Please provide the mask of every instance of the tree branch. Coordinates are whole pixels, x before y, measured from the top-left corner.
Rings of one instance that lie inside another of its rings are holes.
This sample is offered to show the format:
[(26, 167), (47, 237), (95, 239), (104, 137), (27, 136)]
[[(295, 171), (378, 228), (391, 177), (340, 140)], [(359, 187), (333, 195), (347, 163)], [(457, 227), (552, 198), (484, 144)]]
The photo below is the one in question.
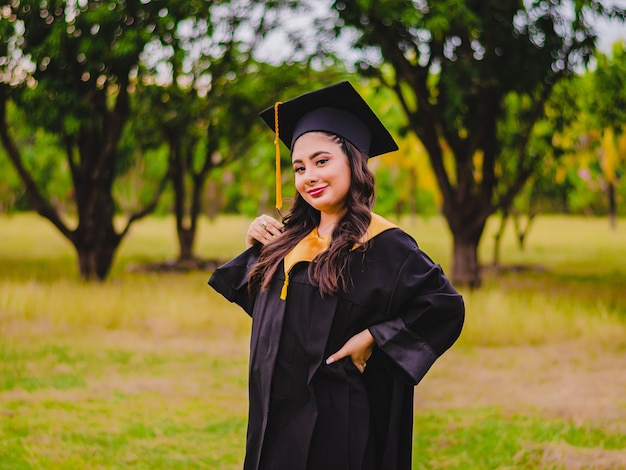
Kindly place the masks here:
[(161, 196), (168, 182), (170, 177), (168, 169), (163, 176), (160, 181), (154, 196), (152, 200), (142, 209), (132, 214), (129, 218), (124, 228), (120, 234), (119, 233), (119, 238), (122, 240), (127, 233), (133, 223), (139, 220), (152, 213), (156, 207)]
[(50, 221), (69, 241), (73, 242), (73, 233), (61, 219), (57, 211), (43, 196), (39, 190), (37, 184), (29, 172), (24, 166), (20, 152), (16, 144), (9, 131), (9, 125), (7, 119), (8, 85), (0, 84), (0, 138), (8, 156), (24, 185), (30, 200), (39, 214)]

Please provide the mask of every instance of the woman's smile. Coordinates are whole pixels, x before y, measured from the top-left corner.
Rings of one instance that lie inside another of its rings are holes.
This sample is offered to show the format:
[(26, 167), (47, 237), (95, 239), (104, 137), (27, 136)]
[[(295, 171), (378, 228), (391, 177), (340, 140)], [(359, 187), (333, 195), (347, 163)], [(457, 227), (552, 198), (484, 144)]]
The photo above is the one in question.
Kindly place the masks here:
[(307, 191), (309, 195), (315, 198), (321, 196), (324, 191), (326, 190), (327, 186), (326, 184), (326, 186), (314, 188)]

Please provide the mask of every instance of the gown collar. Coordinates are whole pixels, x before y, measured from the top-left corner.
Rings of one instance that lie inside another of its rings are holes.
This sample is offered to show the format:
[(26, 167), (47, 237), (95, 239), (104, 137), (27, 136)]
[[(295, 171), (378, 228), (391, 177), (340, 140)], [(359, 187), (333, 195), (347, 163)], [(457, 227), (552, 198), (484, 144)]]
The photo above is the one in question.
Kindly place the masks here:
[[(285, 301), (286, 297), (290, 271), (298, 262), (310, 262), (319, 254), (325, 251), (329, 248), (331, 240), (331, 234), (321, 238), (316, 227), (297, 244), (284, 258), (284, 267), (285, 279), (280, 298)], [(359, 243), (355, 244), (352, 249), (356, 249), (360, 245), (365, 243), (385, 231), (394, 228), (398, 228), (395, 224), (372, 212), (369, 227)]]

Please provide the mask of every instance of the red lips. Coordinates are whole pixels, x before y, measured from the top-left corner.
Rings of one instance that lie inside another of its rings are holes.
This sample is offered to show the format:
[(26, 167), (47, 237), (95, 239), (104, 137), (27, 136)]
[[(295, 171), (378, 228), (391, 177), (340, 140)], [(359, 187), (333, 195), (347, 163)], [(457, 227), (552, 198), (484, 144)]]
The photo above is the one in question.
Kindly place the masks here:
[(317, 197), (321, 195), (325, 190), (327, 187), (328, 186), (323, 186), (325, 187), (315, 188), (308, 191), (307, 191), (310, 196), (313, 197)]

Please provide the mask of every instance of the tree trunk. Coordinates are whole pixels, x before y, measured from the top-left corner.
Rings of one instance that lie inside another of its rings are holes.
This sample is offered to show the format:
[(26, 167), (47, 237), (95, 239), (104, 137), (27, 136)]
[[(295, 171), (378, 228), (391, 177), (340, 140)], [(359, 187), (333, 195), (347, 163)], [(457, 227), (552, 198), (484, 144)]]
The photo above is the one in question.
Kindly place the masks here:
[(178, 261), (187, 261), (195, 259), (194, 252), (194, 245), (196, 233), (196, 225), (195, 223), (191, 225), (191, 228), (185, 228), (180, 224), (178, 224), (178, 229), (177, 229), (179, 245), (179, 256)]
[(115, 237), (111, 237), (112, 234), (101, 236), (95, 236), (91, 235), (85, 235), (85, 240), (76, 243), (76, 249), (78, 256), (78, 261), (81, 278), (88, 281), (93, 280), (104, 281), (107, 276), (113, 263), (114, 255), (119, 244)]
[(76, 249), (78, 256), (78, 261), (80, 276), (85, 280), (104, 280), (107, 276), (112, 265), (115, 253), (122, 238), (116, 231), (114, 225), (115, 205), (109, 189), (112, 183), (112, 170), (101, 171), (100, 179), (89, 179), (86, 184), (82, 180), (76, 187), (76, 200), (79, 213), (78, 226), (70, 238)]
[(516, 236), (518, 244), (520, 251), (524, 251), (525, 247), (525, 243), (534, 219), (537, 213), (530, 210), (527, 216), (526, 226), (522, 228), (522, 215), (516, 211), (514, 214), (514, 221)]
[(467, 218), (463, 218), (458, 215), (448, 214), (448, 223), (453, 236), (453, 253), (452, 272), (451, 279), (454, 284), (460, 286), (466, 286), (472, 289), (481, 287), (481, 276), (480, 265), (478, 257), (478, 246), (487, 220), (481, 218), (481, 222), (474, 222), (471, 217)]
[(178, 262), (195, 260), (194, 249), (197, 232), (198, 222), (202, 209), (202, 196), (209, 173), (214, 166), (212, 159), (215, 150), (214, 127), (210, 124), (207, 129), (207, 139), (208, 145), (202, 168), (195, 172), (192, 163), (192, 156), (199, 143), (194, 138), (185, 143), (181, 137), (180, 132), (168, 137), (170, 148), (170, 176), (175, 196), (174, 207), (177, 233), (179, 245), (179, 251)]
[(501, 218), (499, 228), (497, 232), (494, 236), (494, 244), (492, 265), (495, 267), (499, 267), (500, 263), (501, 241), (505, 231), (506, 225), (509, 215), (508, 210), (503, 209)]
[(471, 237), (456, 235), (454, 237), (454, 254), (452, 268), (452, 283), (456, 285), (463, 285), (472, 288), (479, 288), (481, 284), (480, 268), (478, 260), (478, 241)]
[(607, 189), (608, 194), (609, 212), (609, 219), (611, 228), (614, 230), (617, 228), (617, 219), (616, 215), (617, 209), (616, 194), (615, 185), (613, 181), (609, 181)]
[(409, 192), (410, 212), (411, 220), (415, 220), (417, 218), (418, 210), (418, 177), (417, 172), (415, 168), (410, 168), (409, 172), (410, 174), (409, 182), (410, 188)]
[[(200, 213), (201, 202), (200, 198), (203, 186), (205, 176), (192, 175), (192, 182), (190, 186), (185, 183), (186, 177), (186, 173), (191, 171), (182, 157), (180, 149), (176, 147), (171, 147), (173, 158), (170, 162), (171, 168), (170, 174), (175, 197), (174, 209), (176, 221), (176, 226), (179, 249), (178, 261), (187, 261), (195, 259), (194, 248), (197, 230), (198, 220)], [(186, 204), (187, 194), (191, 192), (191, 202)]]

